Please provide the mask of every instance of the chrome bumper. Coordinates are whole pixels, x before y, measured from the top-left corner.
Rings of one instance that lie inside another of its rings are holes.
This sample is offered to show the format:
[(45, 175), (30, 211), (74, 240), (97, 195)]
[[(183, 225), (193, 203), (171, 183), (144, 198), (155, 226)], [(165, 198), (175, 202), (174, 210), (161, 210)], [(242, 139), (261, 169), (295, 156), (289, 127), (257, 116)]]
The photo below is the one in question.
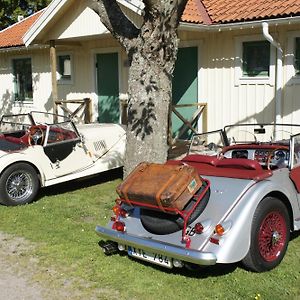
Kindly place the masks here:
[(114, 241), (120, 244), (142, 249), (150, 252), (165, 255), (169, 257), (188, 262), (200, 265), (212, 265), (216, 264), (217, 260), (215, 254), (208, 252), (203, 252), (191, 249), (188, 249), (159, 241), (150, 239), (146, 239), (141, 237), (130, 235), (126, 233), (122, 233), (105, 227), (97, 226), (96, 231), (99, 236), (104, 239)]

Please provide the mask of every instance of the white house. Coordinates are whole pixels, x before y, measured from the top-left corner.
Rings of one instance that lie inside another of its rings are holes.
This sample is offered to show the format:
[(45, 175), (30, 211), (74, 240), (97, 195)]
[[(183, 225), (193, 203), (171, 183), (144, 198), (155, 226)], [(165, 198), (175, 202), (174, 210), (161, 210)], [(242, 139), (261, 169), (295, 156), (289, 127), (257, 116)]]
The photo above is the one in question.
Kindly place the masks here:
[[(173, 104), (194, 104), (194, 106), (181, 107), (176, 110), (187, 119), (191, 119), (197, 108), (196, 103), (206, 104), (207, 115), (201, 117), (197, 125), (199, 130), (205, 129), (212, 130), (231, 124), (242, 122), (257, 122), (300, 123), (300, 102), (298, 98), (300, 94), (300, 0), (283, 1), (279, 0), (189, 0), (181, 19), (179, 31), (180, 40), (180, 48), (173, 81)], [(47, 8), (0, 32), (0, 88), (1, 114), (21, 112), (31, 110), (53, 111), (53, 95), (59, 99), (92, 99), (92, 120), (96, 122), (120, 122), (120, 106), (127, 98), (128, 63), (126, 53), (101, 23), (97, 14), (89, 8), (86, 0), (53, 0)], [(120, 7), (138, 27), (140, 23), (143, 4), (141, 0), (118, 0)], [(183, 124), (174, 114), (173, 119), (173, 131), (178, 133)], [(52, 60), (56, 60), (57, 69), (55, 83), (51, 74)]]

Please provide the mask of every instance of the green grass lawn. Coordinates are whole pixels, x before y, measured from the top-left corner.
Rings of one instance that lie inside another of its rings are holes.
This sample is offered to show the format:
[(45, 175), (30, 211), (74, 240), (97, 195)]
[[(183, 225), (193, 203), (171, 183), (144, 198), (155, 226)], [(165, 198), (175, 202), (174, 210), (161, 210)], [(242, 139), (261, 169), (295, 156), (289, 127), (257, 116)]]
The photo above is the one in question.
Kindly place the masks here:
[(42, 190), (38, 201), (29, 205), (14, 207), (8, 207), (0, 206), (0, 231), (23, 237), (36, 245), (31, 255), (39, 258), (39, 264), (47, 267), (51, 266), (65, 278), (74, 278), (86, 283), (81, 289), (86, 289), (87, 295), (95, 289), (103, 291), (101, 299), (270, 299), (300, 299), (300, 235), (294, 234), (290, 243), (287, 254), (279, 267), (270, 272), (258, 274), (246, 271), (238, 264), (211, 267), (195, 272), (175, 268), (171, 270), (166, 269), (131, 259), (124, 255), (105, 256), (98, 245), (99, 239), (95, 232), (95, 226), (99, 224), (104, 225), (111, 216), (111, 210), (116, 196), (115, 189), (120, 180), (114, 171), (88, 180), (71, 182)]

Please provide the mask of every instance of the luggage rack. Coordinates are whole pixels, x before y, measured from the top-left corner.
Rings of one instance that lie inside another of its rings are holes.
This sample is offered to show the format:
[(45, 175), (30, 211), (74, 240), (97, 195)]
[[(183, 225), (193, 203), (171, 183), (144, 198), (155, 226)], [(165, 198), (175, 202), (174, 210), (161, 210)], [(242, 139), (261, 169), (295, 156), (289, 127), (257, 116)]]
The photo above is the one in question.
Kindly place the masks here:
[[(190, 217), (203, 198), (206, 194), (210, 187), (210, 181), (206, 179), (202, 178), (200, 179), (207, 184), (205, 186), (204, 188), (200, 187), (200, 189), (193, 195), (191, 199), (195, 199), (196, 201), (190, 210), (180, 210), (176, 208), (174, 208), (164, 207), (164, 208), (163, 212), (173, 214), (178, 214), (182, 217), (184, 222), (182, 232), (182, 243), (186, 244), (185, 248), (190, 248), (191, 241), (190, 237), (186, 234), (187, 224)], [(140, 202), (128, 199), (117, 198), (116, 200), (116, 204), (120, 206), (123, 203), (132, 206), (136, 206), (148, 208), (155, 210), (163, 211), (162, 210), (158, 205), (156, 205), (145, 203)], [(117, 212), (116, 217), (116, 221), (118, 221), (121, 214)]]

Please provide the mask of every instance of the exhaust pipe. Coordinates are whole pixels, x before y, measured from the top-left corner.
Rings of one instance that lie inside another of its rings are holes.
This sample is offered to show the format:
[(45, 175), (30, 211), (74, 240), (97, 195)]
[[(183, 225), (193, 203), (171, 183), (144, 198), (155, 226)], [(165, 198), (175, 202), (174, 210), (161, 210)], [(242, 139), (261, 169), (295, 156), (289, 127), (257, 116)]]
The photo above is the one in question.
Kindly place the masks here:
[(111, 241), (101, 241), (100, 240), (99, 245), (102, 249), (105, 255), (111, 255), (117, 253), (119, 249), (118, 248), (118, 243)]

